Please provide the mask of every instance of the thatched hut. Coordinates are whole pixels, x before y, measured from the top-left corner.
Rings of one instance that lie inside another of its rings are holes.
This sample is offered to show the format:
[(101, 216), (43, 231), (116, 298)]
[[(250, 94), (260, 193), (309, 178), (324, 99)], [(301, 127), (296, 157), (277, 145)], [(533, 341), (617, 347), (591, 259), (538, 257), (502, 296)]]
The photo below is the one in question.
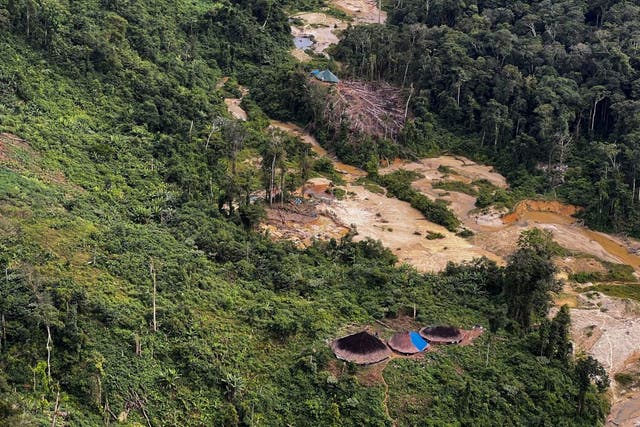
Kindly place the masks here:
[(359, 364), (370, 364), (379, 362), (386, 359), (391, 355), (391, 351), (383, 341), (365, 331), (354, 334), (332, 341), (330, 346), (337, 358), (343, 360)]
[(404, 354), (413, 354), (418, 353), (424, 350), (428, 347), (428, 343), (420, 336), (418, 332), (412, 331), (410, 332), (396, 333), (388, 342), (389, 347), (396, 352)]
[(463, 335), (459, 329), (452, 326), (435, 326), (433, 327), (428, 327), (422, 328), (419, 332), (420, 335), (430, 343), (435, 344), (453, 344), (458, 343), (463, 340)]

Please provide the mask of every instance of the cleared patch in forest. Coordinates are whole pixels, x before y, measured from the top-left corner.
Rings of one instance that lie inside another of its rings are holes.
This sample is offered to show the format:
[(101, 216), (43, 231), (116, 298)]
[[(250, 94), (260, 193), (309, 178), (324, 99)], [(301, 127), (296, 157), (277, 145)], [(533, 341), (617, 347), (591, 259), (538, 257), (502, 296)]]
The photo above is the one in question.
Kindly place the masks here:
[(376, 83), (348, 80), (342, 80), (335, 86), (335, 90), (330, 90), (323, 114), (324, 118), (328, 125), (337, 129), (342, 125), (343, 120), (347, 118), (350, 129), (353, 133), (373, 136), (382, 138), (395, 139), (404, 126), (407, 114), (406, 101), (402, 95), (402, 90), (386, 83)]

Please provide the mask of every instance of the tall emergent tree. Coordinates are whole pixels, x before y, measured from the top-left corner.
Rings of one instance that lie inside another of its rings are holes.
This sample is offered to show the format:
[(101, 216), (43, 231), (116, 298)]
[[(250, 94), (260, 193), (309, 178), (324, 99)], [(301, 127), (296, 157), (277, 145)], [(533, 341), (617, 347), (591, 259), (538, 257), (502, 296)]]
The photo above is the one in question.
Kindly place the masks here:
[(549, 292), (557, 289), (557, 283), (554, 278), (555, 268), (552, 261), (552, 237), (551, 232), (534, 228), (523, 232), (518, 241), (518, 250), (510, 256), (505, 272), (505, 281), (503, 291), (507, 301), (507, 316), (512, 319), (525, 330), (530, 328), (532, 316), (536, 315), (543, 316), (548, 312), (550, 297)]

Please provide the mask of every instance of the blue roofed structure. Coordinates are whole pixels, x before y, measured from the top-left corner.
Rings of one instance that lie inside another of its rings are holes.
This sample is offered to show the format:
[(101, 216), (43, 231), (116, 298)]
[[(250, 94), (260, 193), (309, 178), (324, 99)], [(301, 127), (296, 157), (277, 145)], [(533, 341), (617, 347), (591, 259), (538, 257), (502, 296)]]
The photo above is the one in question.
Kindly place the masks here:
[(336, 75), (329, 70), (327, 69), (320, 71), (316, 69), (311, 71), (311, 75), (312, 74), (319, 80), (325, 82), (333, 83), (337, 83), (340, 81)]

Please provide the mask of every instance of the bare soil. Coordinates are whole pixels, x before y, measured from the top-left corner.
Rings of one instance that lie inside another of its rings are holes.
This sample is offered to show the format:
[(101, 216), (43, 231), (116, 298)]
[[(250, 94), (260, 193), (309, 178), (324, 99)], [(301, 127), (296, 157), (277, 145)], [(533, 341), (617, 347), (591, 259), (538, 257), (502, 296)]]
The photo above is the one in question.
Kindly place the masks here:
[[(353, 240), (362, 240), (368, 238), (379, 240), (396, 255), (401, 263), (407, 263), (424, 272), (435, 272), (443, 270), (449, 261), (462, 262), (485, 256), (498, 262), (502, 262), (501, 258), (472, 244), (466, 240), (450, 232), (441, 226), (426, 220), (422, 214), (405, 202), (369, 191), (362, 186), (348, 185), (344, 189), (352, 195), (345, 200), (336, 202), (330, 208), (341, 222), (354, 227), (358, 234)], [(441, 233), (444, 237), (440, 239), (428, 240), (426, 237), (428, 232)]]
[(245, 112), (240, 105), (243, 99), (240, 98), (225, 98), (224, 101), (230, 114), (236, 119), (246, 121), (248, 117), (246, 112)]
[(381, 171), (381, 173), (388, 173), (400, 169), (410, 170), (422, 173), (428, 178), (432, 179), (442, 179), (444, 175), (442, 172), (438, 171), (438, 167), (443, 166), (451, 168), (455, 174), (449, 175), (452, 179), (456, 174), (469, 180), (468, 182), (481, 179), (486, 179), (494, 185), (501, 188), (507, 188), (506, 178), (494, 171), (492, 167), (476, 163), (469, 159), (459, 156), (442, 156), (433, 158), (427, 158), (417, 161), (411, 162), (395, 161), (389, 166)]
[(378, 2), (370, 0), (332, 0), (331, 4), (338, 9), (353, 17), (355, 23), (385, 23), (387, 18), (387, 13), (378, 8)]
[[(339, 36), (341, 31), (347, 28), (350, 23), (346, 21), (322, 12), (304, 12), (292, 16), (292, 18), (297, 18), (304, 22), (302, 25), (291, 25), (291, 32), (294, 37), (309, 37), (313, 39), (314, 43), (311, 50), (322, 55), (328, 47), (339, 42)], [(332, 0), (330, 5), (350, 16), (353, 24), (370, 23), (386, 23), (387, 13), (378, 9), (377, 2), (369, 0)], [(294, 57), (302, 62), (308, 62), (311, 58), (301, 49), (296, 48), (291, 51)]]
[(283, 239), (292, 241), (300, 247), (306, 247), (312, 244), (314, 239), (325, 240), (329, 240), (333, 238), (338, 240), (348, 233), (349, 228), (338, 221), (328, 212), (324, 212), (324, 206), (319, 207), (306, 203), (301, 206), (296, 206), (289, 204), (282, 206), (277, 205), (267, 208), (267, 219), (261, 226), (262, 230), (273, 238), (278, 240)]
[(613, 406), (607, 421), (607, 426), (636, 426), (640, 424), (640, 393), (636, 390), (626, 390), (614, 381), (614, 374), (628, 370), (631, 365), (637, 364), (640, 347), (640, 305), (632, 301), (608, 297), (599, 293), (577, 296), (581, 308), (571, 310), (572, 323), (571, 328), (572, 337), (578, 350), (586, 352), (602, 363), (612, 380), (612, 394)]
[[(338, 36), (339, 32), (347, 28), (347, 22), (324, 13), (316, 12), (307, 12), (294, 15), (293, 18), (297, 18), (304, 22), (302, 26), (291, 26), (291, 32), (294, 37), (309, 37), (313, 39), (314, 43), (312, 49), (317, 53), (323, 53), (330, 45), (337, 44), (339, 40)], [(295, 50), (304, 53), (300, 48)]]

